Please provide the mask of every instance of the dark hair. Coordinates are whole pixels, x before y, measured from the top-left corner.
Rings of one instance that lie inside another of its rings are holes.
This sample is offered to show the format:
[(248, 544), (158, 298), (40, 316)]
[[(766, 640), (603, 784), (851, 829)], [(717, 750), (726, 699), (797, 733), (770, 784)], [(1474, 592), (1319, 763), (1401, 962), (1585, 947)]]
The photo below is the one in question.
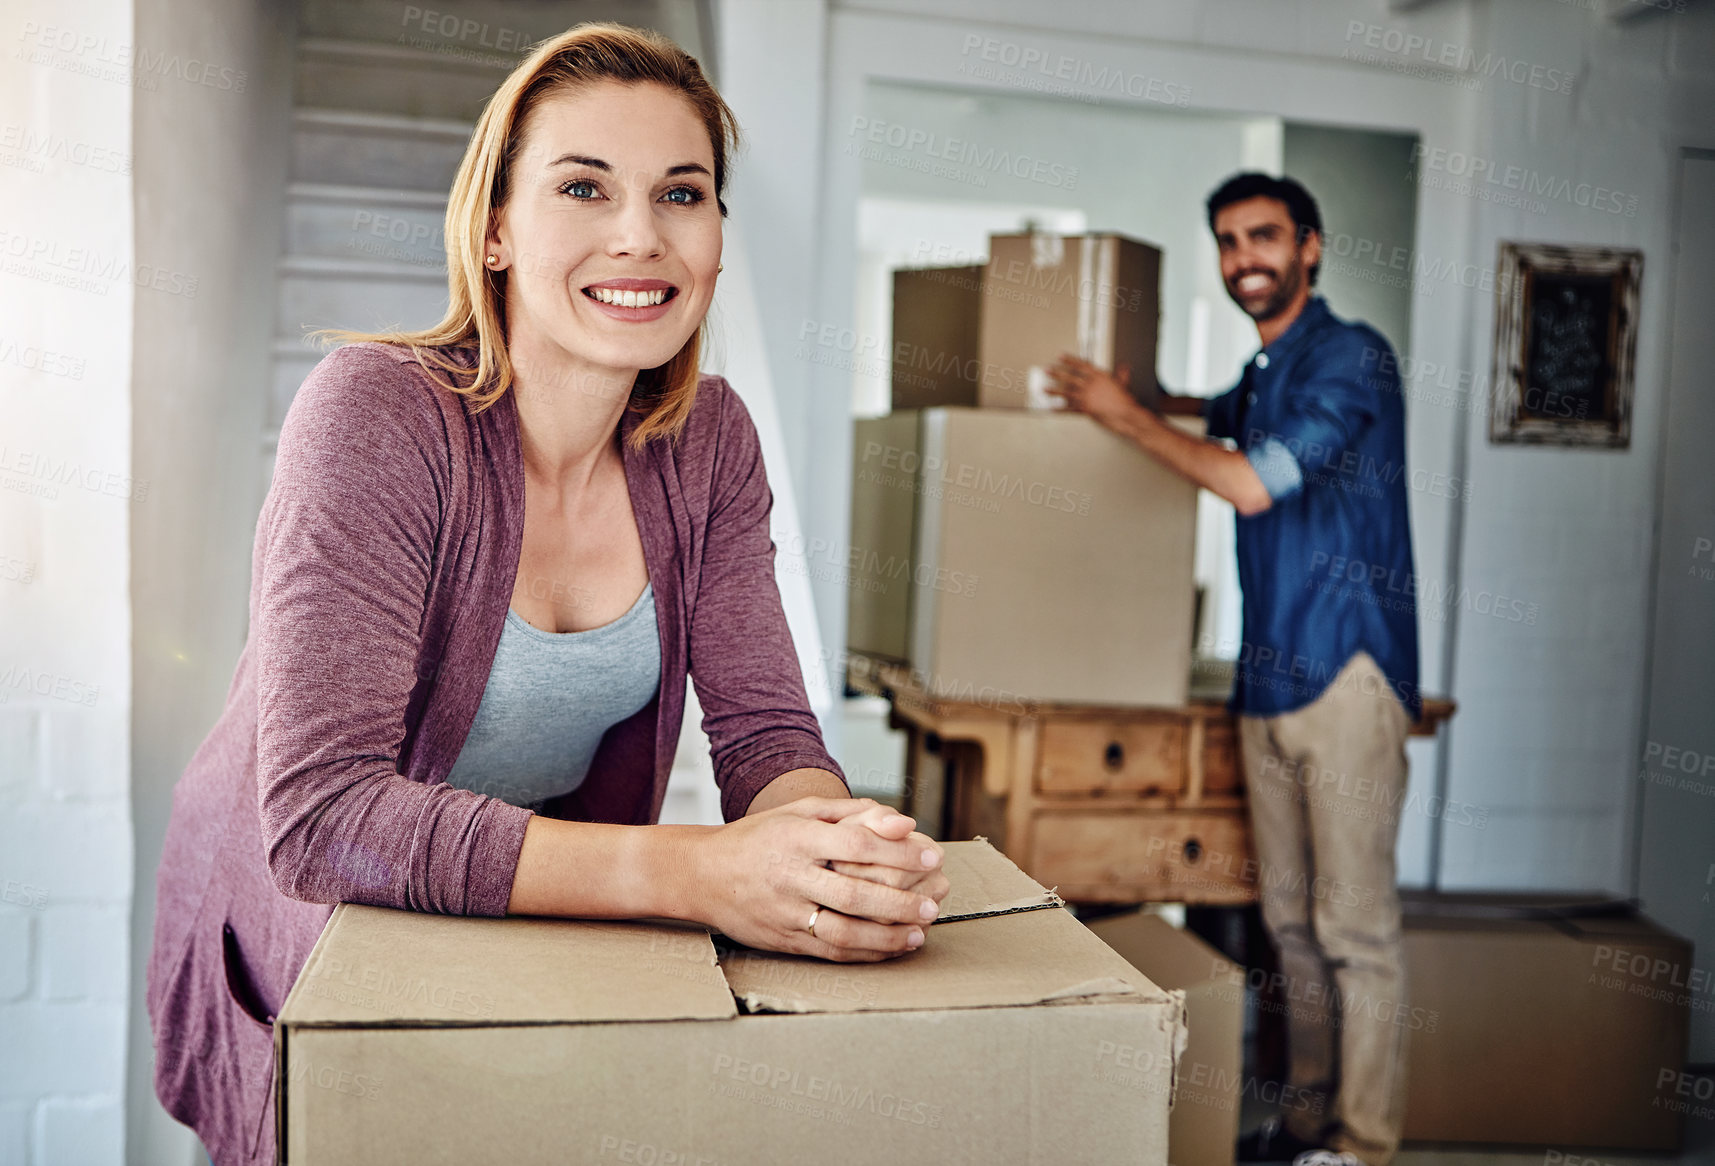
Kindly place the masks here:
[[(1258, 172), (1241, 172), (1227, 179), (1208, 197), (1206, 205), (1209, 227), (1213, 232), (1217, 213), (1229, 205), (1258, 197), (1274, 199), (1284, 204), (1295, 228), (1296, 242), (1301, 246), (1312, 231), (1321, 236), (1323, 230), (1320, 212), (1315, 199), (1303, 185), (1288, 176), (1278, 178)], [(1319, 261), (1309, 269), (1309, 283), (1315, 285), (1320, 265)]]

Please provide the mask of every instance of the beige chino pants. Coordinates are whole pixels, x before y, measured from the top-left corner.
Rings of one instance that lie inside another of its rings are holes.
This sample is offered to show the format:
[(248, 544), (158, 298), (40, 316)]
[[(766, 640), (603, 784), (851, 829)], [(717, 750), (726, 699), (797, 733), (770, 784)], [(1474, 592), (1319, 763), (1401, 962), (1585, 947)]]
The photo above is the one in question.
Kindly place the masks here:
[(1279, 951), (1289, 1047), (1288, 1084), (1295, 1097), (1316, 1099), (1286, 1110), (1285, 1123), (1297, 1136), (1356, 1154), (1372, 1166), (1385, 1166), (1397, 1150), (1403, 1118), (1406, 1040), (1411, 1012), (1406, 1008), (1395, 856), (1399, 816), (1405, 801), (1409, 715), (1369, 653), (1359, 651), (1312, 704), (1281, 716), (1239, 717), (1241, 754), (1258, 861), (1262, 918)]

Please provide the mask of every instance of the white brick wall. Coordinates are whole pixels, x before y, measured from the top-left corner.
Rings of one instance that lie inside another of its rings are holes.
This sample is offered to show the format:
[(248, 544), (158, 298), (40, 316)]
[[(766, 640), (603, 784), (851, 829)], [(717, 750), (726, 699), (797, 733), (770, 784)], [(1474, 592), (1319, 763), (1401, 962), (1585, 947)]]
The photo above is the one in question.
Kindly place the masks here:
[(132, 853), (128, 789), (130, 629), (128, 570), (130, 507), (141, 505), (130, 474), (130, 352), (134, 296), (133, 263), (130, 167), (90, 163), (128, 156), (133, 89), (114, 73), (113, 58), (129, 51), (132, 14), (130, 0), (94, 0), (74, 6), (27, 0), (7, 6), (0, 30), (6, 60), (0, 70), (0, 238), (7, 262), (0, 274), (0, 350), (18, 353), (0, 365), (0, 759), (0, 1164), (52, 1166), (121, 1162)]

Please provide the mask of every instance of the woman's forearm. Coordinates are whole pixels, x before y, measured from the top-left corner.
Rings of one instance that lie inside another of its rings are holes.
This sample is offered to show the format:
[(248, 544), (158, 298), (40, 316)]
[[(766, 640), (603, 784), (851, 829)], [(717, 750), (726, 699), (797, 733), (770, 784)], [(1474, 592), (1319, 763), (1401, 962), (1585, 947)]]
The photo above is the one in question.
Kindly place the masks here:
[(567, 821), (537, 814), (528, 822), (507, 909), (507, 914), (594, 918), (695, 918), (695, 859), (698, 843), (717, 827), (689, 825), (621, 825)]
[(746, 812), (746, 816), (762, 812), (804, 797), (851, 798), (851, 794), (844, 782), (830, 771), (818, 768), (801, 768), (783, 773), (756, 794)]
[[(632, 826), (566, 821), (537, 814), (528, 822), (506, 913), (511, 914), (596, 918), (654, 918), (699, 919), (699, 877), (695, 874), (698, 845), (717, 827), (676, 825)], [(746, 816), (806, 797), (850, 798), (846, 785), (830, 771), (804, 767), (781, 774), (755, 796)]]

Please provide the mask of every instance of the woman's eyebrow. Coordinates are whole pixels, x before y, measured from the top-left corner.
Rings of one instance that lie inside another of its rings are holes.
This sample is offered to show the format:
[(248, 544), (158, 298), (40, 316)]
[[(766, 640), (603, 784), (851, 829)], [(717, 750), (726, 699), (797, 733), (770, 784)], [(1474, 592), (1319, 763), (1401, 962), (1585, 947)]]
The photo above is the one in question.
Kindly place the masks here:
[[(568, 153), (561, 156), (549, 164), (552, 167), (568, 164), (583, 165), (610, 173), (614, 170), (610, 164), (599, 158)], [(667, 169), (666, 176), (672, 176), (689, 173), (710, 174), (708, 168), (698, 163), (693, 162), (678, 164)]]

